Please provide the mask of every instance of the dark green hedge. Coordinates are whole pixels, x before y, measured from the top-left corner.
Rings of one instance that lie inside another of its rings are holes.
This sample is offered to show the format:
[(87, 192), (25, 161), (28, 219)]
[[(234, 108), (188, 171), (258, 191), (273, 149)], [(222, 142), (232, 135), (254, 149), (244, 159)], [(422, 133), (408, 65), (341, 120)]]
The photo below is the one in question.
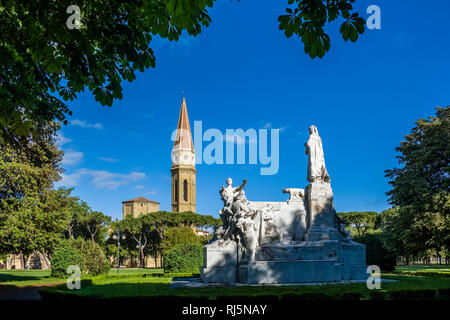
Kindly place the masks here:
[(355, 236), (354, 241), (364, 244), (366, 247), (366, 261), (367, 265), (375, 265), (379, 266), (382, 271), (394, 271), (396, 264), (396, 257), (383, 247), (383, 245), (381, 233), (371, 233), (361, 236)]
[(175, 246), (165, 254), (163, 262), (164, 273), (199, 273), (201, 267), (203, 263), (203, 246), (200, 244), (181, 244)]

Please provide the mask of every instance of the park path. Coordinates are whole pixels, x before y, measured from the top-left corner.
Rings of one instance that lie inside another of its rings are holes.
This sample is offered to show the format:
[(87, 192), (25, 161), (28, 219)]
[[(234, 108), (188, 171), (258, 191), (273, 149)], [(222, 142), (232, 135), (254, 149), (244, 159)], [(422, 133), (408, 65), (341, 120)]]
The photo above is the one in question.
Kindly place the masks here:
[(58, 282), (54, 283), (49, 283), (32, 285), (22, 286), (15, 286), (7, 285), (6, 283), (0, 284), (0, 300), (40, 300), (41, 298), (38, 291), (46, 288), (55, 286), (66, 283), (64, 282)]

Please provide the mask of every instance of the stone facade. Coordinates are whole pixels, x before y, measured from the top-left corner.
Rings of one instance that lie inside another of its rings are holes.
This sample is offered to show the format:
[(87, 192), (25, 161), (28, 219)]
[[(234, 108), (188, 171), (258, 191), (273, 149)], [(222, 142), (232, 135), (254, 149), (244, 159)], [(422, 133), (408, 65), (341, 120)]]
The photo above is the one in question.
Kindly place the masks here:
[(123, 218), (129, 215), (133, 217), (137, 217), (140, 215), (152, 212), (156, 212), (159, 211), (159, 203), (142, 197), (137, 198), (121, 202), (122, 204)]
[(8, 254), (5, 261), (0, 260), (0, 269), (22, 269), (20, 270), (27, 269), (49, 269), (49, 263), (42, 253), (38, 252), (35, 252), (30, 255), (26, 257), (19, 254)]
[[(162, 268), (162, 257), (160, 256), (155, 257), (150, 255), (145, 257), (144, 266), (146, 268)], [(121, 269), (122, 267), (129, 268), (139, 268), (139, 258), (137, 257), (128, 257), (123, 260), (121, 260)], [(114, 257), (110, 257), (111, 267), (112, 268), (117, 268), (117, 260), (115, 256)]]
[(182, 212), (189, 211), (196, 212), (196, 180), (195, 155), (192, 137), (187, 110), (185, 98), (183, 98), (179, 119), (177, 127), (174, 145), (172, 152), (171, 183), (171, 206), (172, 212)]

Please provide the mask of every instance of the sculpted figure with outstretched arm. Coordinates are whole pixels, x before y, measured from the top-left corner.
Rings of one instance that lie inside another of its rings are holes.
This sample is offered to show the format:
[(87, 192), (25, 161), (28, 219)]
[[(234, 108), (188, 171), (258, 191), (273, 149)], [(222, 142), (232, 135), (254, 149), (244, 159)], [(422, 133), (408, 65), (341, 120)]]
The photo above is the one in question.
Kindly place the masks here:
[(244, 179), (242, 184), (238, 187), (232, 187), (232, 179), (228, 178), (226, 181), (227, 186), (225, 188), (223, 185), (219, 192), (224, 203), (224, 207), (219, 212), (223, 225), (221, 229), (223, 233), (222, 237), (226, 240), (227, 239), (232, 238), (235, 226), (232, 222), (234, 214), (233, 209), (233, 204), (236, 200), (237, 197), (240, 193), (244, 187), (247, 181)]

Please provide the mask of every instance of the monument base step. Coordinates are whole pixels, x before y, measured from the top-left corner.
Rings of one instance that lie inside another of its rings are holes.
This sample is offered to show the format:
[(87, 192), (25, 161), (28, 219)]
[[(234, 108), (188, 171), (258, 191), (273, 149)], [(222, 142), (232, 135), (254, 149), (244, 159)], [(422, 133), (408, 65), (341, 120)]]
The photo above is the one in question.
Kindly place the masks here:
[(201, 278), (202, 282), (209, 283), (233, 283), (238, 282), (237, 267), (215, 267), (209, 268), (201, 267)]
[(298, 261), (258, 261), (248, 264), (239, 266), (239, 275), (236, 274), (238, 268), (202, 268), (201, 273), (202, 281), (206, 283), (234, 283), (236, 282), (250, 284), (270, 284), (293, 283), (330, 283), (354, 280), (366, 280), (368, 276), (365, 265), (344, 265), (337, 260), (300, 260)]

